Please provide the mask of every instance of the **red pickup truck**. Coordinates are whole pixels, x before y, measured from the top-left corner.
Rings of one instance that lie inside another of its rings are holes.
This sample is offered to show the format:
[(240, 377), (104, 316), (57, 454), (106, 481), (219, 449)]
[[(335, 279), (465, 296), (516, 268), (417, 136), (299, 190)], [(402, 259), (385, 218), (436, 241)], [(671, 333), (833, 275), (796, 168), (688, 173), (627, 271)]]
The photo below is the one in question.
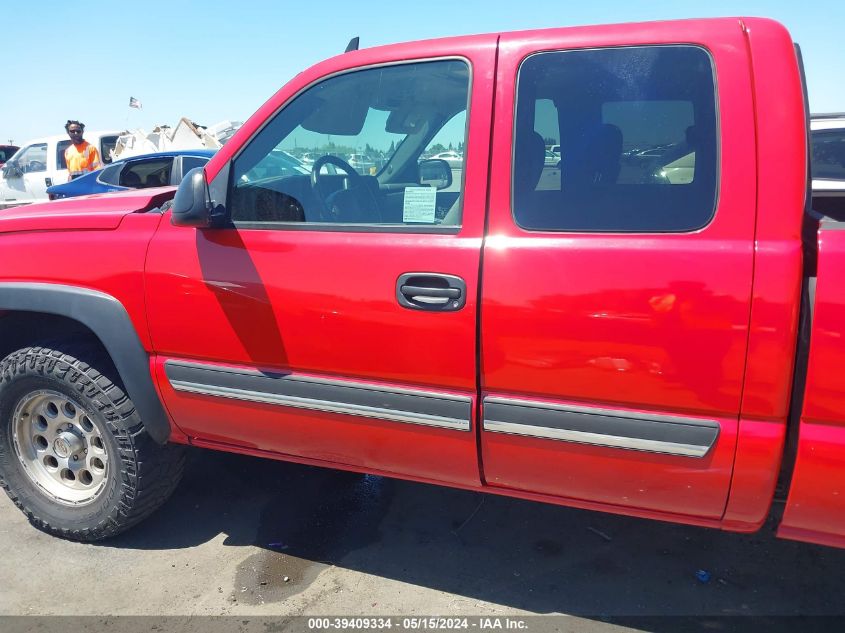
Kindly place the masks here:
[[(163, 502), (180, 478), (184, 444), (427, 482), (565, 505), (746, 532), (761, 528), (779, 494), (785, 496), (779, 536), (845, 547), (845, 283), (845, 224), (812, 211), (808, 184), (807, 112), (799, 52), (784, 27), (764, 19), (733, 18), (558, 29), (461, 37), (346, 52), (300, 74), (268, 101), (203, 169), (192, 172), (180, 186), (35, 205), (0, 214), (0, 479), (5, 490), (36, 527), (72, 539), (106, 538), (138, 522)], [(358, 171), (343, 157), (363, 154), (370, 169)], [(446, 148), (454, 154), (451, 163), (431, 157)]]

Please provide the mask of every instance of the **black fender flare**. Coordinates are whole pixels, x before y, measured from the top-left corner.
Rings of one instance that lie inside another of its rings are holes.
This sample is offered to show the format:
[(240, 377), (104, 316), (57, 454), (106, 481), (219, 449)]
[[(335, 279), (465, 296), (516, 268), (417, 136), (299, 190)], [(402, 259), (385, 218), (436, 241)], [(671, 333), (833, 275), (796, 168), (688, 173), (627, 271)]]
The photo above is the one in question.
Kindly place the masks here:
[(134, 326), (123, 304), (113, 296), (92, 289), (60, 284), (42, 283), (0, 282), (0, 310), (36, 312), (57, 315), (74, 320), (84, 325), (97, 336), (110, 356), (138, 413), (147, 432), (157, 442), (163, 444), (168, 440), (171, 428), (169, 418), (155, 388), (149, 365), (150, 356), (142, 345)]

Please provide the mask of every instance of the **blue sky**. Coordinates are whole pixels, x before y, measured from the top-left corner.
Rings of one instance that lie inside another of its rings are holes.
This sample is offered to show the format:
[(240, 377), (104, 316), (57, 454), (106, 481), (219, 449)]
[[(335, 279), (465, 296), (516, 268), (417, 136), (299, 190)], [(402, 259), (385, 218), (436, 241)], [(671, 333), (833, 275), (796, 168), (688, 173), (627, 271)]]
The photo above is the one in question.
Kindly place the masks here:
[[(342, 51), (352, 36), (360, 36), (362, 47), (443, 36), (587, 24), (733, 15), (755, 15), (775, 18), (787, 26), (804, 52), (812, 111), (845, 111), (845, 47), (841, 28), (845, 22), (845, 2), (828, 0), (816, 2), (697, 0), (602, 1), (530, 0), (352, 0), (289, 0), (184, 2), (153, 0), (135, 2), (7, 0), (0, 9), (3, 38), (3, 69), (0, 81), (0, 143), (12, 139), (19, 144), (33, 137), (62, 133), (67, 118), (80, 119), (91, 129), (151, 128), (156, 123), (175, 124), (181, 115), (205, 125), (226, 119), (244, 120), (298, 71)], [(130, 95), (143, 102), (141, 111), (127, 108)]]

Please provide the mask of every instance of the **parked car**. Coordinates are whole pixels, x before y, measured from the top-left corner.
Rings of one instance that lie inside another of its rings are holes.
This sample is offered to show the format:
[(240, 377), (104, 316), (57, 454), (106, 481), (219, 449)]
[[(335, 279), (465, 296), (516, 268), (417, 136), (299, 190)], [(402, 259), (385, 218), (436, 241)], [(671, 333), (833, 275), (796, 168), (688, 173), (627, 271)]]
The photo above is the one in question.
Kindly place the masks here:
[(266, 160), (240, 176), (241, 182), (255, 182), (262, 179), (286, 177), (293, 175), (310, 175), (311, 167), (287, 152), (277, 149), (272, 151), (268, 155)]
[(14, 145), (0, 145), (0, 169), (19, 149), (19, 147)]
[(364, 154), (353, 153), (349, 155), (347, 163), (359, 173), (365, 175), (370, 175), (375, 168), (375, 163), (371, 158)]
[(439, 153), (432, 156), (429, 158), (435, 159), (444, 160), (453, 168), (461, 168), (463, 165), (463, 156), (458, 152), (449, 150), (444, 152)]
[(204, 166), (214, 154), (216, 150), (180, 150), (147, 154), (116, 161), (103, 169), (85, 175), (66, 183), (51, 186), (46, 190), (50, 200), (93, 194), (179, 184), (186, 173), (195, 168)]
[(845, 113), (815, 114), (811, 117), (812, 179), (814, 207), (823, 212), (845, 214)]
[[(49, 186), (68, 182), (68, 172), (64, 157), (65, 149), (71, 144), (67, 135), (55, 135), (28, 141), (6, 163), (0, 171), (0, 209), (38, 202), (43, 202), (49, 200), (46, 191)], [(97, 148), (103, 164), (111, 163), (110, 151), (114, 146), (120, 133), (116, 131), (85, 131), (84, 139)]]
[[(803, 74), (793, 40), (780, 24), (760, 18), (724, 18), (480, 35), (385, 46), (337, 56), (299, 74), (273, 96), (207, 164), (173, 187), (58, 201), (0, 215), (0, 484), (39, 529), (78, 541), (107, 538), (138, 523), (164, 502), (179, 479), (188, 445), (445, 485), (539, 501), (743, 532), (758, 530), (769, 519), (779, 480), (787, 487), (774, 514), (781, 537), (845, 547), (845, 280), (845, 219), (810, 212)], [(318, 136), (344, 135), (354, 147), (396, 136), (385, 166), (375, 177), (363, 177), (341, 157), (320, 155), (309, 173), (241, 179), (301, 143), (304, 129)], [(656, 181), (624, 169), (623, 148), (686, 144), (695, 140), (691, 178)], [(466, 112), (466, 159), (473, 171), (456, 180), (443, 160), (420, 162), (426, 148), (454, 114)], [(541, 190), (545, 146), (533, 123), (541, 111), (569, 126), (560, 151), (568, 167)]]

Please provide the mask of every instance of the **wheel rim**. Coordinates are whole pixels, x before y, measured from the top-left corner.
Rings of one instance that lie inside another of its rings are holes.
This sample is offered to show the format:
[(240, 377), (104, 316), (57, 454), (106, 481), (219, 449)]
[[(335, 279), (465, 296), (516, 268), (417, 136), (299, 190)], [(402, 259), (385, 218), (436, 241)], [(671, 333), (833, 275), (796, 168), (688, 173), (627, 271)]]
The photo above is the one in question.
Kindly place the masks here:
[(81, 406), (63, 394), (53, 390), (39, 390), (28, 394), (20, 400), (15, 409), (12, 426), (15, 452), (26, 473), (39, 489), (54, 500), (64, 504), (78, 506), (93, 502), (105, 488), (109, 469), (109, 457), (103, 431), (93, 417)]

